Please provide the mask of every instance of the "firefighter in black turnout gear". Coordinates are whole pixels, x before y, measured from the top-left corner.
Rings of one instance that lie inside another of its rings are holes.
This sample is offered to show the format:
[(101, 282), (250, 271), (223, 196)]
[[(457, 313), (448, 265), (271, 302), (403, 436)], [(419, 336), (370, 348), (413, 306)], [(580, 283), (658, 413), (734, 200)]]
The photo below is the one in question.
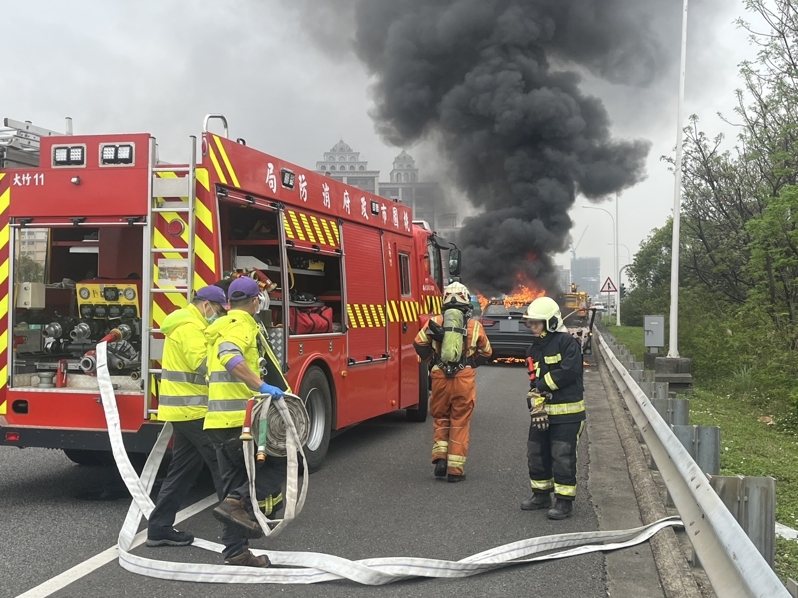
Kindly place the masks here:
[[(576, 492), (577, 460), (577, 445), (586, 417), (583, 395), (583, 363), (580, 345), (565, 329), (558, 304), (550, 297), (540, 297), (530, 304), (524, 316), (525, 321), (535, 337), (527, 352), (530, 383), (527, 401), (531, 417), (528, 439), (528, 463), (532, 495), (521, 503), (521, 510), (534, 510), (548, 508), (548, 517), (555, 520), (564, 519), (571, 515)], [(550, 494), (553, 490), (556, 499), (552, 507)]]

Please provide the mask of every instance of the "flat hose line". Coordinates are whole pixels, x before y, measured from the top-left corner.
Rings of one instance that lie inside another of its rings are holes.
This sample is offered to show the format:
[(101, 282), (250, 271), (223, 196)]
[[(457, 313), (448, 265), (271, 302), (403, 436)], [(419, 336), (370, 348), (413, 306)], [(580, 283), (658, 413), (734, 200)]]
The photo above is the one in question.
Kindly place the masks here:
[[(167, 422), (160, 433), (139, 477), (131, 465), (123, 444), (119, 415), (107, 362), (106, 342), (97, 345), (97, 378), (113, 454), (121, 476), (133, 499), (118, 537), (119, 564), (126, 570), (153, 578), (207, 583), (290, 584), (309, 584), (347, 579), (365, 585), (382, 585), (416, 577), (439, 578), (460, 578), (508, 567), (630, 547), (646, 541), (659, 531), (669, 527), (684, 527), (679, 517), (669, 517), (632, 529), (557, 534), (522, 540), (496, 547), (456, 561), (408, 557), (392, 557), (352, 560), (328, 554), (300, 551), (278, 551), (251, 549), (255, 555), (265, 554), (276, 567), (261, 568), (166, 561), (139, 556), (130, 552), (142, 517), (147, 518), (154, 507), (150, 495), (160, 465), (172, 434), (172, 425)], [(280, 425), (285, 432), (285, 452), (288, 464), (287, 469), (284, 519), (271, 521), (261, 513), (256, 501), (254, 451), (245, 446), (245, 465), (248, 473), (253, 510), (266, 537), (278, 534), (300, 513), (307, 494), (308, 482), (304, 468), (300, 485), (297, 452), (304, 459), (301, 439), (285, 401), (273, 401), (282, 420)], [(192, 545), (217, 553), (222, 553), (223, 545), (197, 538)], [(261, 420), (274, 410), (269, 408), (270, 399), (266, 398), (258, 407), (257, 418)], [(270, 432), (278, 425), (274, 418), (269, 420)]]

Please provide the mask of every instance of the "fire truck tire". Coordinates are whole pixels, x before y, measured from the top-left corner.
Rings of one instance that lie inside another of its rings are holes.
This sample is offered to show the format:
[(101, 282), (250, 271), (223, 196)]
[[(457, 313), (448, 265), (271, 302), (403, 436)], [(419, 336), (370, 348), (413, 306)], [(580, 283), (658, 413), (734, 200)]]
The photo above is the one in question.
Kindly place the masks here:
[(331, 435), (333, 415), (330, 386), (327, 377), (321, 369), (315, 366), (311, 366), (304, 375), (298, 395), (304, 399), (309, 418), (309, 428), (308, 441), (304, 448), (308, 468), (311, 473), (320, 468), (328, 450)]
[(416, 407), (406, 409), (406, 417), (408, 421), (420, 423), (426, 421), (428, 412), (429, 397), (430, 391), (430, 378), (429, 371), (425, 364), (421, 364), (419, 370), (419, 402)]

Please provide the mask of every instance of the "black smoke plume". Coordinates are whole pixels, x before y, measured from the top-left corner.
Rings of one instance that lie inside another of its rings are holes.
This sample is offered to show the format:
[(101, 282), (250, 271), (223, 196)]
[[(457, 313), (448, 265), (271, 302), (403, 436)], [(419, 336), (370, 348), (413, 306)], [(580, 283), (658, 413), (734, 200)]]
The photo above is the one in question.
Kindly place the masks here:
[(551, 255), (568, 249), (571, 222), (568, 212), (578, 193), (598, 201), (643, 179), (647, 141), (621, 141), (611, 138), (609, 118), (600, 100), (580, 92), (580, 69), (619, 84), (646, 85), (663, 69), (663, 53), (646, 25), (652, 14), (645, 12), (662, 0), (361, 0), (357, 8), (356, 52), (374, 76), (375, 119), (379, 133), (394, 145), (407, 146), (420, 139), (435, 140), (455, 182), (483, 213), (467, 220), (461, 234), (464, 280), (485, 292), (507, 292), (517, 285), (520, 276), (550, 290), (556, 286)]

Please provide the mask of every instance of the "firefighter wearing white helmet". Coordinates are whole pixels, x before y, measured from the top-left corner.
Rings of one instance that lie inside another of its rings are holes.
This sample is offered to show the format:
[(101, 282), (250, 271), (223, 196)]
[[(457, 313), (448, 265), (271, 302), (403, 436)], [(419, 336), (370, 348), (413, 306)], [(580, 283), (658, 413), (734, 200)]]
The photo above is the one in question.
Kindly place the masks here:
[(414, 347), (422, 360), (432, 359), (433, 365), (431, 370), (432, 390), (430, 401), (430, 414), (434, 417), (432, 459), (436, 479), (458, 482), (465, 479), (464, 468), (468, 453), (470, 437), (470, 422), (476, 399), (476, 377), (475, 368), (488, 360), (492, 352), (488, 339), (479, 321), (469, 318), (471, 310), (470, 293), (462, 283), (454, 282), (445, 288), (443, 294), (443, 314), (431, 317), (414, 340)]
[(453, 282), (444, 288), (443, 293), (443, 301), (444, 305), (451, 304), (470, 306), (470, 294), (468, 288), (463, 284), (459, 282)]
[[(527, 363), (529, 371), (530, 389), (526, 396), (531, 418), (528, 439), (528, 463), (532, 495), (521, 503), (521, 510), (534, 510), (548, 508), (549, 519), (564, 519), (570, 516), (576, 494), (577, 446), (586, 416), (583, 395), (583, 365), (581, 347), (565, 328), (558, 304), (550, 297), (540, 297), (530, 304), (524, 316), (525, 322), (532, 332), (533, 340), (527, 351)], [(550, 497), (553, 491), (555, 500), (552, 506)]]

